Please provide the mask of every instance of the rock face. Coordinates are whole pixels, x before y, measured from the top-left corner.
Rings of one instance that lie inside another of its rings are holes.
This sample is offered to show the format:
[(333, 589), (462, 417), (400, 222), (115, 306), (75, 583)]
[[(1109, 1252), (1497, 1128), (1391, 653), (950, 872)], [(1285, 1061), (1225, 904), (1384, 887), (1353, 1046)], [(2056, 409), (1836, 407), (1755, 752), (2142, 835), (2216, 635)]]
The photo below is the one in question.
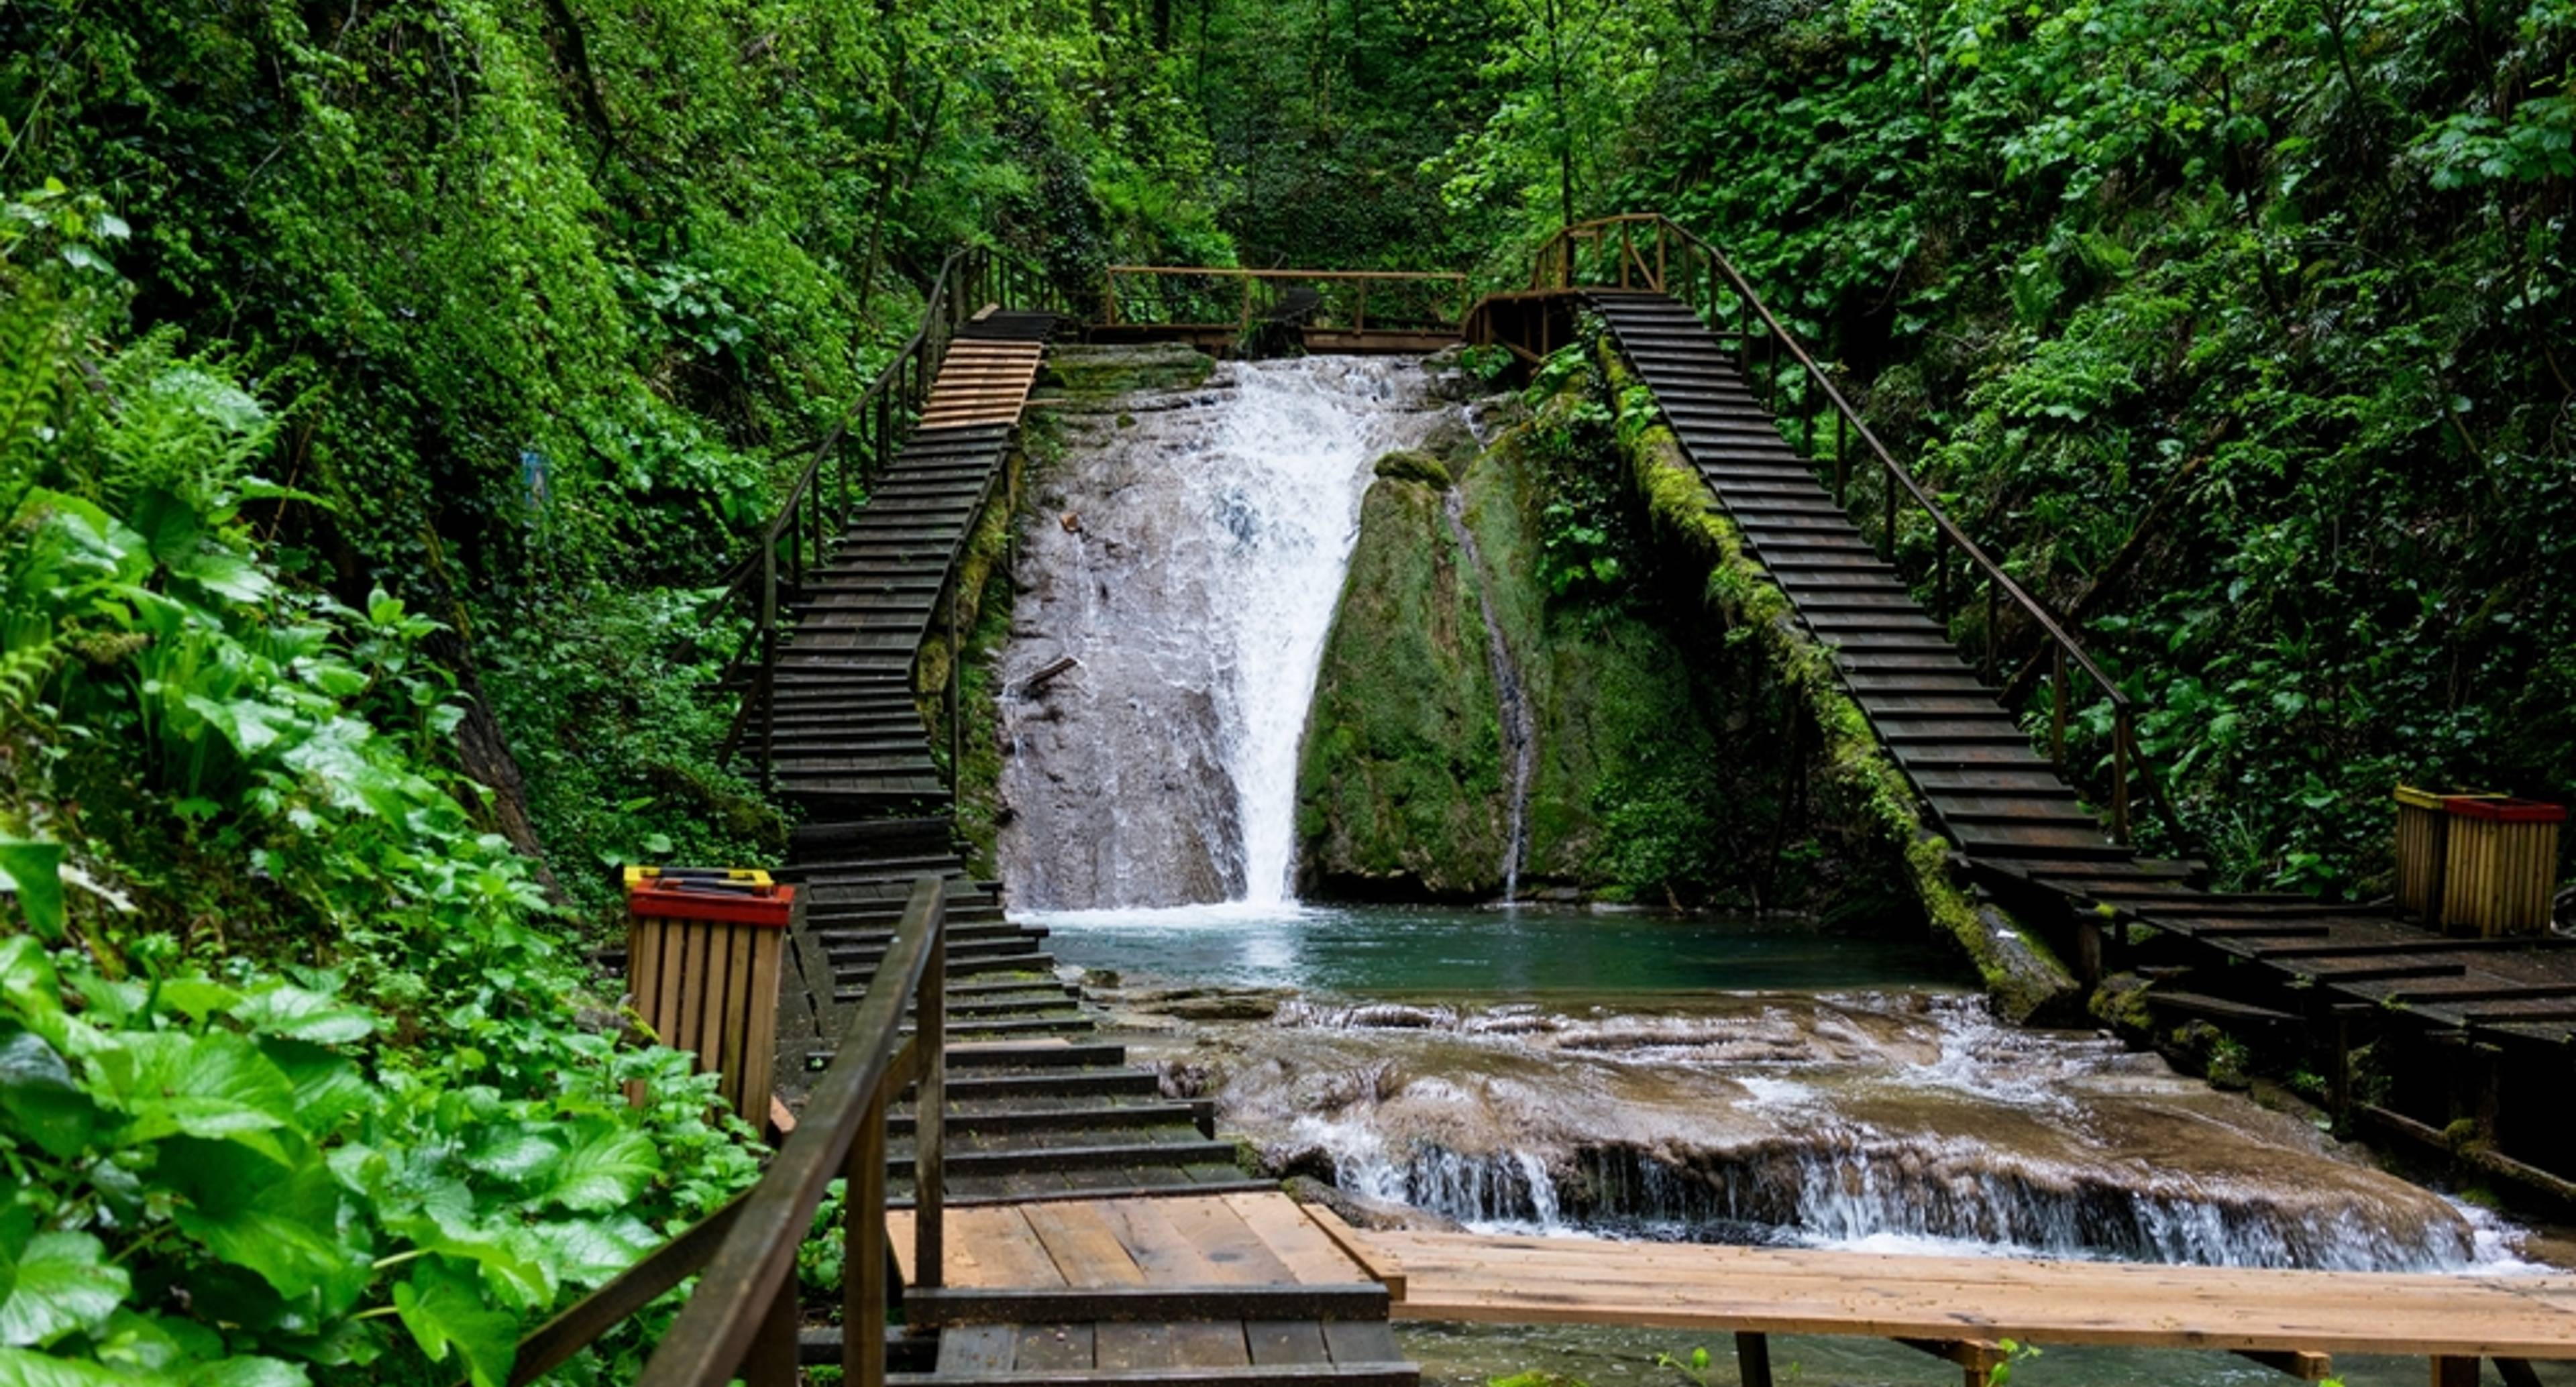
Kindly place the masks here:
[(1454, 411), (1429, 395), (1427, 375), (1411, 363), (1328, 358), (1211, 367), (1204, 357), (1165, 350), (1117, 354), (1057, 352), (1052, 371), (1070, 393), (1052, 413), (1063, 449), (1036, 468), (1033, 515), (1023, 528), (1012, 636), (1001, 663), (1001, 865), (1014, 908), (1046, 910), (1278, 901), (1287, 891), (1293, 836), (1296, 739), (1373, 459), (1421, 443)]
[[(1516, 857), (1522, 893), (1615, 891), (1621, 865), (1605, 847), (1605, 818), (1620, 797), (1662, 777), (1695, 782), (1713, 803), (1716, 783), (1777, 765), (1774, 747), (1723, 748), (1724, 695), (1641, 605), (1551, 602), (1537, 573), (1540, 494), (1508, 447), (1480, 450), (1465, 440), (1444, 459), (1399, 454), (1382, 460), (1361, 514), (1361, 533), (1322, 667), (1300, 764), (1300, 890), (1324, 898), (1486, 900), (1501, 896)], [(1521, 764), (1512, 724), (1516, 716), (1529, 754)], [(1434, 489), (1449, 474), (1457, 477), (1454, 495)]]
[(1318, 681), (1300, 762), (1301, 895), (1337, 898), (1400, 897), (1479, 898), (1499, 891), (1509, 825), (1503, 742), (1477, 584), (1443, 514), (1444, 492), (1423, 478), (1445, 475), (1437, 461), (1419, 454), (1394, 454), (1382, 462), (1363, 502), (1359, 537)]

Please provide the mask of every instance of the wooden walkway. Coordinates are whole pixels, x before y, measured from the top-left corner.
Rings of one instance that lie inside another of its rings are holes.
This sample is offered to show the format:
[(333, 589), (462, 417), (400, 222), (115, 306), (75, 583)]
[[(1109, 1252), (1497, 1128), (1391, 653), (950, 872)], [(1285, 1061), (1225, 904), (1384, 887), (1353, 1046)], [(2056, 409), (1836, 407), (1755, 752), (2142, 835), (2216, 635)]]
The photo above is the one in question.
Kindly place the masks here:
[[(1019, 1383), (1036, 1374), (1188, 1373), (1191, 1380), (1276, 1381), (1325, 1376), (1338, 1383), (1411, 1387), (1418, 1370), (1401, 1359), (1388, 1326), (1389, 1292), (1293, 1201), (1271, 1188), (1217, 1196), (1127, 1198), (962, 1210), (950, 1214), (944, 1289), (907, 1298), (908, 1318), (942, 1327), (935, 1377), (944, 1381), (986, 1376)], [(909, 1222), (899, 1217), (892, 1231), (905, 1280), (914, 1281)]]
[[(889, 951), (915, 881), (926, 874), (945, 881), (946, 1114), (942, 1161), (950, 1274), (942, 1289), (907, 1293), (897, 1379), (925, 1383), (1096, 1384), (1327, 1380), (1353, 1387), (1414, 1387), (1419, 1371), (1400, 1360), (1387, 1327), (1387, 1300), (1267, 1182), (1241, 1171), (1233, 1143), (1214, 1140), (1210, 1105), (1165, 1100), (1156, 1074), (1130, 1064), (1123, 1046), (1099, 1041), (1077, 989), (1057, 979), (1043, 930), (1007, 922), (994, 885), (967, 877), (915, 688), (914, 667), (979, 519), (992, 503), (1055, 318), (1002, 312), (977, 316), (950, 346), (910, 443), (876, 484), (826, 567), (810, 581), (778, 670), (775, 783), (807, 810), (782, 875), (806, 888), (780, 1024), (778, 1089), (791, 1124), (810, 1075), (826, 1063)], [(895, 1246), (910, 1257), (914, 1120), (907, 1102), (889, 1112), (887, 1184)]]
[(2042, 1344), (2233, 1350), (2312, 1379), (2329, 1371), (2324, 1355), (2350, 1353), (2454, 1359), (2576, 1359), (2576, 1277), (2449, 1276), (2319, 1272), (1872, 1254), (1449, 1233), (1357, 1233), (1362, 1255), (1382, 1271), (1400, 1266), (1405, 1293), (1394, 1309), (1398, 1319), (1525, 1324), (1577, 1324), (1892, 1338), (1967, 1364), (2004, 1338)]

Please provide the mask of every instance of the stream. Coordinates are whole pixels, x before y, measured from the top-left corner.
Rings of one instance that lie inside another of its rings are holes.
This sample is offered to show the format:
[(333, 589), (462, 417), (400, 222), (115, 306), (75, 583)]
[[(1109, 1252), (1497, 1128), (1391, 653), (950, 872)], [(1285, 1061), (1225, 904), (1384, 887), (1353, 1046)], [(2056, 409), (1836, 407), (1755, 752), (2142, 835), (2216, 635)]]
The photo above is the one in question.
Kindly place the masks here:
[[(1050, 927), (1052, 949), (1170, 1094), (1215, 1099), (1222, 1129), (1246, 1139), (1273, 1173), (1316, 1181), (1357, 1217), (1396, 1224), (1907, 1253), (2448, 1273), (2513, 1272), (2553, 1255), (2487, 1211), (2395, 1178), (2320, 1133), (2309, 1115), (2219, 1091), (2096, 1033), (2020, 1030), (1996, 1022), (1956, 954), (1921, 935), (1825, 931), (1806, 923), (1555, 909), (1334, 908), (1291, 899), (1297, 747), (1373, 460), (1459, 418), (1411, 363), (1319, 360), (1222, 366), (1207, 384), (1069, 418), (1069, 450), (1038, 478), (1043, 518), (1026, 537), (1005, 673), (1002, 862), (1014, 918)], [(1405, 1326), (1401, 1340), (1434, 1383), (1468, 1385), (1533, 1369), (1587, 1382), (1684, 1383), (1657, 1355), (1714, 1352), (1713, 1382), (1733, 1381), (1729, 1346), (1686, 1334), (1582, 1329)], [(2053, 1348), (2015, 1370), (2016, 1387), (2271, 1384), (2277, 1373), (2225, 1355)], [(1773, 1347), (1781, 1381), (1956, 1384), (1957, 1369), (1892, 1343), (1791, 1336)], [(2421, 1383), (2420, 1360), (2338, 1359), (2349, 1387)], [(1008, 691), (1057, 666), (1073, 670), (1035, 694)]]

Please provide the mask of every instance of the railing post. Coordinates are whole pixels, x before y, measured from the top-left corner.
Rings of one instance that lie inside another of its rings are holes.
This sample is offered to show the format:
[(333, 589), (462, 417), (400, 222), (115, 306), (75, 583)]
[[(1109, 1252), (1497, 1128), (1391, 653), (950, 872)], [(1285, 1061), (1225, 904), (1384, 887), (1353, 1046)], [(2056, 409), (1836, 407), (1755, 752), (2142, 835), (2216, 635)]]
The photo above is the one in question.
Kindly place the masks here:
[(1985, 617), (1984, 677), (1990, 684), (1996, 679), (1999, 643), (1999, 606), (2000, 582), (1991, 576), (1987, 584), (1987, 597)]
[(934, 1289), (944, 1284), (944, 1233), (945, 925), (944, 918), (934, 930), (929, 957), (916, 999), (916, 1040), (921, 1058), (915, 1125), (915, 1285)]
[(1355, 314), (1355, 332), (1366, 333), (1366, 316), (1369, 282), (1362, 279), (1357, 286), (1357, 298)]
[(791, 1270), (779, 1289), (739, 1368), (746, 1387), (796, 1387), (799, 1377), (799, 1330), (801, 1317), (798, 1280)]
[(1946, 628), (1951, 618), (1950, 584), (1949, 565), (1945, 537), (1936, 526), (1933, 541), (1934, 595), (1933, 614)]
[(1834, 472), (1836, 504), (1847, 510), (1849, 506), (1849, 472), (1847, 452), (1847, 416), (1838, 408), (1835, 412)]
[(1898, 483), (1892, 468), (1887, 466), (1882, 458), (1882, 472), (1884, 515), (1882, 533), (1887, 549), (1888, 562), (1893, 566), (1897, 557), (1897, 499)]
[(958, 607), (963, 590), (952, 581), (948, 609), (948, 687), (947, 692), (950, 752), (949, 765), (949, 786), (952, 798), (958, 793), (962, 775), (962, 676), (960, 666), (960, 640)]
[(870, 1094), (845, 1169), (845, 1220), (843, 1336), (844, 1381), (852, 1387), (876, 1387), (884, 1381), (888, 1295), (886, 1234), (886, 1116), (888, 1083), (882, 1081)]
[(775, 699), (777, 591), (776, 554), (773, 543), (764, 545), (761, 557), (761, 600), (759, 608), (757, 637), (760, 669), (757, 684), (762, 724), (759, 760), (759, 783), (764, 796), (772, 790), (774, 745), (778, 709)]
[(2126, 847), (2130, 841), (2129, 766), (2132, 729), (2129, 708), (2115, 702), (2115, 713), (2113, 746), (2114, 776), (2112, 809), (2114, 842)]
[(2053, 665), (2052, 678), (2053, 704), (2051, 726), (2052, 762), (2062, 777), (2066, 769), (2065, 741), (2069, 707), (2065, 648), (2052, 642)]

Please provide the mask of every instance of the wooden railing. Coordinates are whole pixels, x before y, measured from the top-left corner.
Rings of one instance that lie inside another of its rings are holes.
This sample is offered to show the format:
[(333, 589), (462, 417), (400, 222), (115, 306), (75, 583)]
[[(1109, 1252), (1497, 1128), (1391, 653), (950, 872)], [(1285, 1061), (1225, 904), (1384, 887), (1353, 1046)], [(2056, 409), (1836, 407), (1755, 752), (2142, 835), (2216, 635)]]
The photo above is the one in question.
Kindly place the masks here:
[(746, 555), (728, 569), (704, 615), (712, 623), (748, 619), (751, 635), (725, 670), (721, 681), (744, 695), (718, 757), (730, 761), (755, 721), (761, 728), (752, 748), (763, 792), (770, 790), (774, 763), (774, 694), (783, 594), (791, 603), (802, 590), (807, 572), (819, 570), (869, 485), (898, 454), (910, 436), (957, 330), (985, 305), (1063, 310), (1067, 305), (1043, 273), (997, 252), (978, 247), (951, 252), (925, 298), (921, 325), (823, 439)]
[[(793, 1132), (756, 1185), (521, 1341), (510, 1380), (512, 1387), (532, 1383), (692, 1275), (699, 1281), (637, 1381), (644, 1387), (720, 1387), (738, 1376), (751, 1387), (792, 1387), (798, 1379), (800, 1315), (796, 1255), (834, 1178), (845, 1178), (843, 1343), (844, 1381), (855, 1387), (876, 1387), (884, 1381), (889, 1284), (886, 1234), (887, 1110), (907, 1086), (918, 1085), (915, 1131), (916, 1286), (939, 1286), (944, 1255), (945, 979), (945, 892), (938, 876), (918, 877), (893, 938), (826, 1071), (817, 1081)], [(916, 1023), (913, 1035), (901, 1029), (908, 1007)]]
[(1954, 615), (1952, 553), (1957, 554), (1959, 600), (1973, 602), (1981, 586), (1985, 609), (1982, 669), (1990, 684), (1997, 674), (2002, 613), (2009, 608), (2041, 635), (2052, 667), (2049, 744), (2058, 772), (2065, 776), (2071, 668), (2095, 685), (2111, 709), (2110, 809), (2113, 837), (2124, 846), (2133, 840), (2132, 792), (2141, 791), (2156, 799), (2176, 832), (2180, 826), (2137, 747), (2137, 706), (2056, 615), (2023, 588), (1941, 508), (1935, 497), (1872, 432), (1823, 366), (1798, 342), (1734, 265), (1714, 246), (1660, 214), (1626, 214), (1562, 228), (1539, 250), (1528, 287), (1533, 294), (1612, 288), (1652, 290), (1681, 300), (1722, 336), (1735, 338), (1743, 369), (1786, 432), (1794, 418), (1804, 455), (1815, 461), (1821, 418), (1832, 419), (1832, 490), (1847, 511), (1852, 505), (1852, 442), (1881, 476), (1880, 541), (1890, 563), (1898, 562), (1899, 505), (1909, 504), (1930, 522), (1933, 614), (1945, 623)]
[(1220, 267), (1114, 265), (1107, 268), (1096, 328), (1146, 327), (1241, 334), (1271, 319), (1329, 327), (1353, 333), (1456, 334), (1471, 302), (1470, 281), (1464, 274), (1388, 271), (1263, 270)]

